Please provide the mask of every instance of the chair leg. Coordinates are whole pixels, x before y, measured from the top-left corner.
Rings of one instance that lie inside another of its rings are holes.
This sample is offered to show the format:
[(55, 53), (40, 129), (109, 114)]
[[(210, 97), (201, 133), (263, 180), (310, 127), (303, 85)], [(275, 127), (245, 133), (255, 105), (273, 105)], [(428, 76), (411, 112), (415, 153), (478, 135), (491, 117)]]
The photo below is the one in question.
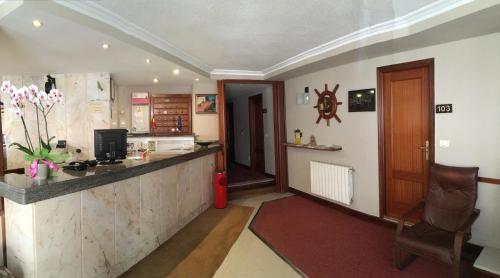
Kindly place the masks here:
[(402, 262), (402, 250), (397, 246), (395, 246), (394, 251), (395, 262), (395, 266), (397, 269), (401, 270), (403, 269)]
[(395, 253), (395, 267), (400, 270), (402, 270), (416, 259), (416, 256), (412, 254), (409, 254), (397, 246), (396, 245), (394, 249)]
[(456, 261), (454, 261), (452, 265), (452, 277), (455, 278), (459, 278), (461, 277), (460, 264), (460, 260)]

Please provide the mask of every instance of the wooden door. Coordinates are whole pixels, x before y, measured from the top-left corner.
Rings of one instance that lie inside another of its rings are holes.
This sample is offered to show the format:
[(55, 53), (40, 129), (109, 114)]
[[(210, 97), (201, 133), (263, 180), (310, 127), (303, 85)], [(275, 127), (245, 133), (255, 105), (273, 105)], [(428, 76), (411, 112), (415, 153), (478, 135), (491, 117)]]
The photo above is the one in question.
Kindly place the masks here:
[(264, 135), (263, 112), (263, 105), (262, 94), (249, 97), (249, 118), (250, 140), (250, 148), (251, 170), (258, 172), (265, 173), (265, 165), (264, 142)]
[(382, 123), (382, 128), (379, 132), (381, 146), (383, 179), (381, 179), (382, 193), (381, 199), (386, 201), (382, 205), (382, 216), (389, 218), (398, 219), (402, 214), (426, 197), (429, 166), (433, 158), (433, 134), (434, 130), (433, 121), (433, 60), (425, 60), (386, 67), (378, 68), (379, 80), (379, 103), (383, 106), (379, 107), (379, 119)]

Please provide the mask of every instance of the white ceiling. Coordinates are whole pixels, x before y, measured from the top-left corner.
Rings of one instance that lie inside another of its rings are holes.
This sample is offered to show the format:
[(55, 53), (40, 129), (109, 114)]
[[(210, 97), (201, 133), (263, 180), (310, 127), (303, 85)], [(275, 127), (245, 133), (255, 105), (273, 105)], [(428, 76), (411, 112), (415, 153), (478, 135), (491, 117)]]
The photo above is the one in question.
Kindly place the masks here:
[(151, 0), (147, 1), (127, 0), (100, 0), (95, 3), (156, 35), (182, 51), (202, 61), (213, 69), (261, 71), (298, 54), (358, 30), (404, 15), (437, 0), (318, 0), (314, 1), (294, 0), (215, 0)]
[[(44, 73), (111, 72), (119, 85), (152, 85), (153, 78), (159, 78), (159, 85), (192, 85), (195, 78), (200, 78), (200, 82), (213, 78), (259, 79), (284, 78), (290, 72), (302, 73), (317, 67), (307, 67), (328, 59), (328, 64), (337, 64), (350, 60), (342, 56), (352, 52), (356, 56), (383, 55), (383, 51), (369, 50), (374, 46), (399, 41), (388, 50), (395, 52), (407, 48), (409, 43), (423, 47), (427, 44), (459, 39), (461, 35), (447, 36), (456, 33), (440, 26), (449, 26), (454, 32), (460, 24), (447, 24), (483, 10), (491, 10), (500, 0), (321, 0), (309, 1), (289, 0), (255, 1), (231, 0), (186, 0), (182, 1), (164, 0), (117, 0), (73, 1), (59, 0), (13, 1), (0, 0), (0, 74), (37, 74)], [(496, 28), (488, 28), (480, 15), (472, 22), (464, 20), (469, 30), (462, 37), (494, 32)], [(39, 29), (32, 28), (31, 19), (42, 19), (44, 26)], [(100, 47), (103, 42), (109, 43), (112, 47), (106, 51)], [(182, 71), (177, 77), (172, 74), (174, 67)], [(148, 57), (154, 62), (148, 65), (143, 61)], [(489, 17), (500, 14), (496, 10)], [(439, 34), (432, 32), (427, 30), (439, 30)], [(359, 55), (356, 50), (367, 52)]]
[[(37, 6), (26, 3), (0, 20), (0, 75), (31, 74), (61, 73), (110, 72), (118, 85), (153, 85), (153, 79), (158, 77), (159, 83), (154, 85), (188, 85), (194, 83), (196, 78), (200, 78), (200, 83), (208, 79), (169, 61), (103, 33), (37, 8)], [(32, 19), (38, 19), (43, 22), (43, 26), (36, 30), (32, 25)], [(101, 47), (103, 42), (109, 43), (110, 48), (105, 50)], [(173, 75), (173, 69), (180, 69), (179, 75)], [(150, 65), (145, 62), (146, 58), (152, 59)]]

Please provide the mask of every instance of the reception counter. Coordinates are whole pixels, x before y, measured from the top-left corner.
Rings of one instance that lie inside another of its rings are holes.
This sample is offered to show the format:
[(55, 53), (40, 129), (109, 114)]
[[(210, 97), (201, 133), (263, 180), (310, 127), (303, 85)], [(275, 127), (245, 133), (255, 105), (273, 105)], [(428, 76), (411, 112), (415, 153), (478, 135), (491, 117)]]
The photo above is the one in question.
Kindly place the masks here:
[(8, 174), (0, 179), (0, 195), (5, 198), (5, 216), (7, 255), (7, 265), (18, 277), (117, 277), (150, 253), (198, 215), (209, 207), (212, 202), (212, 177), (215, 170), (215, 153), (221, 149), (218, 145), (176, 153), (164, 154), (154, 154), (143, 160), (125, 160), (123, 164), (100, 166), (85, 172), (65, 171), (41, 184), (37, 184), (30, 178), (24, 175)]

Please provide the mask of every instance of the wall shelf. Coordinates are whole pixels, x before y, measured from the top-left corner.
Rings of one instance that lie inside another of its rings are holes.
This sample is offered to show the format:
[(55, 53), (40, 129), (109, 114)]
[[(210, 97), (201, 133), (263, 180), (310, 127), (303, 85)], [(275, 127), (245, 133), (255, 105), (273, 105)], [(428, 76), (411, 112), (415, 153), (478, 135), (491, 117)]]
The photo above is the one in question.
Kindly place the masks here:
[(291, 143), (284, 143), (283, 145), (287, 147), (298, 148), (303, 149), (307, 149), (321, 151), (328, 151), (332, 152), (334, 151), (338, 151), (342, 150), (342, 147), (337, 145), (327, 146), (323, 145), (311, 146), (303, 144), (299, 145)]

